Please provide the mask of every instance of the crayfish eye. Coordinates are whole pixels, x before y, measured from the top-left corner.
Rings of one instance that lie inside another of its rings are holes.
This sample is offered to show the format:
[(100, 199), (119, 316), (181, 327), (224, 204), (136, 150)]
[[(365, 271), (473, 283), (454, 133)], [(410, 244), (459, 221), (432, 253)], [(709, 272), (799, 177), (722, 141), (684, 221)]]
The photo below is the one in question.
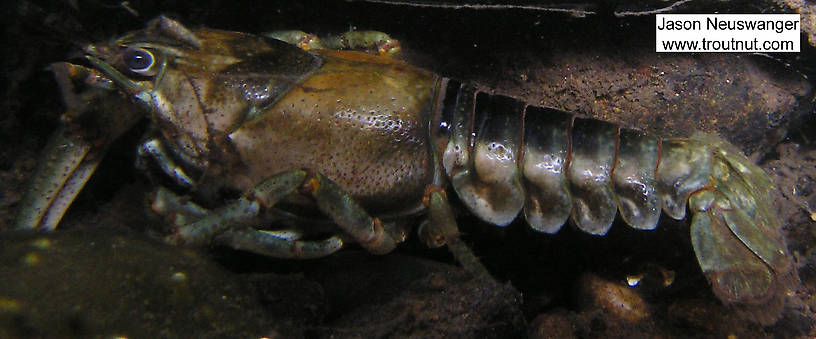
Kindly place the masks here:
[(155, 61), (153, 54), (147, 50), (135, 48), (128, 48), (122, 53), (124, 64), (131, 72), (142, 75), (148, 76), (153, 75), (150, 71)]

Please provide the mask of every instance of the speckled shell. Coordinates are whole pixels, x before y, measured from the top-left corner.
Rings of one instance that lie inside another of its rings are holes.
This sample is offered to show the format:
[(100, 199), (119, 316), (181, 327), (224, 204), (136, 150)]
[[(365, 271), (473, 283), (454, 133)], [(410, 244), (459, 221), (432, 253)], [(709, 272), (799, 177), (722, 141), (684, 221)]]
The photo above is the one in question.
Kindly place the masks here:
[(397, 61), (355, 52), (323, 51), (324, 64), (301, 83), (292, 87), (280, 100), (230, 134), (229, 139), (246, 170), (243, 176), (231, 178), (237, 187), (246, 188), (272, 175), (289, 169), (304, 168), (322, 173), (336, 182), (373, 212), (395, 212), (414, 208), (420, 203), (424, 187), (433, 180), (433, 159), (428, 138), (428, 126), (437, 77), (431, 73)]

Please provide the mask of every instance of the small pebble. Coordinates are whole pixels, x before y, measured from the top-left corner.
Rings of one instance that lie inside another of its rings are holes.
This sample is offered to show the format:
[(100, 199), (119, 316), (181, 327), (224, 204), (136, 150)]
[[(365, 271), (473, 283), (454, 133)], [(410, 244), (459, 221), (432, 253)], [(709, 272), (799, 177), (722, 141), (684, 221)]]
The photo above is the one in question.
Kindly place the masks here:
[(593, 274), (585, 274), (580, 280), (579, 298), (586, 309), (602, 309), (611, 321), (623, 321), (629, 323), (637, 323), (651, 316), (647, 305), (640, 295), (631, 287), (623, 283), (618, 283), (606, 280)]
[(182, 282), (186, 281), (187, 277), (185, 276), (187, 275), (182, 272), (176, 272), (171, 276), (171, 280), (177, 282)]

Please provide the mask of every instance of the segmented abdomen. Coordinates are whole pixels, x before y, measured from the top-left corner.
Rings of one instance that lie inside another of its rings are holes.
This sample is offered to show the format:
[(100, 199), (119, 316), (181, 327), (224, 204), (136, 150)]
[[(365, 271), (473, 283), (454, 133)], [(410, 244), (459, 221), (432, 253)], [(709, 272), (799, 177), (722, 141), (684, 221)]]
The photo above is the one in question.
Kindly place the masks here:
[(685, 139), (663, 140), (640, 131), (554, 109), (528, 105), (518, 99), (477, 90), (474, 86), (449, 79), (443, 88), (438, 130), (434, 137), (446, 145), (442, 152), (442, 163), (459, 197), (472, 212), (482, 219), (497, 225), (506, 225), (513, 221), (523, 208), (527, 223), (540, 232), (555, 233), (562, 227), (570, 216), (577, 227), (591, 234), (603, 235), (609, 230), (619, 209), (623, 220), (636, 229), (655, 229), (662, 208), (671, 217), (681, 219), (685, 217), (686, 201), (691, 193), (704, 187), (710, 172), (709, 152), (704, 144)]

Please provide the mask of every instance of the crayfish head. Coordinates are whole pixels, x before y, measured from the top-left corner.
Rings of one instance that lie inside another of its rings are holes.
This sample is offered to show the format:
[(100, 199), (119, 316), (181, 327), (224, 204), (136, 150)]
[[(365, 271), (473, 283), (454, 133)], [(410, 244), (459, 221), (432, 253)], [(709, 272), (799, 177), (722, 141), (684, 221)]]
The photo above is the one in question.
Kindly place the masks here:
[(199, 48), (200, 43), (191, 32), (176, 22), (162, 16), (152, 21), (146, 29), (132, 32), (120, 38), (106, 42), (86, 45), (82, 48), (84, 58), (91, 66), (95, 70), (101, 73), (123, 92), (137, 99), (147, 105), (151, 109), (161, 104), (161, 99), (168, 100), (156, 92), (160, 85), (168, 76), (177, 58), (182, 57)]
[(189, 29), (169, 18), (161, 16), (149, 23), (145, 29), (134, 31), (108, 42), (84, 46), (85, 59), (116, 86), (119, 90), (134, 99), (146, 110), (171, 147), (188, 159), (206, 159), (214, 140), (221, 140), (254, 114), (275, 102), (306, 75), (320, 65), (321, 61), (318, 57), (281, 41), (243, 33), (208, 29)]

